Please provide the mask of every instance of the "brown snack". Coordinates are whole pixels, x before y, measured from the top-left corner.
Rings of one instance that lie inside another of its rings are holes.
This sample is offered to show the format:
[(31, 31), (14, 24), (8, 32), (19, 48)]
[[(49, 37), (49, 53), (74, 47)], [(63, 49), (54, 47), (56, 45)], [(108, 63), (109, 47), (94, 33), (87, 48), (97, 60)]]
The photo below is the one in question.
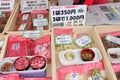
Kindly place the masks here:
[(31, 67), (36, 70), (37, 69), (43, 69), (45, 67), (46, 63), (46, 59), (42, 56), (36, 56), (32, 58), (30, 62)]
[(12, 63), (8, 62), (5, 62), (1, 67), (1, 71), (6, 72), (4, 71), (9, 71), (12, 67)]
[(30, 62), (29, 64), (29, 59), (26, 57), (20, 57), (16, 59), (14, 63), (14, 66), (16, 70), (20, 71), (28, 69)]

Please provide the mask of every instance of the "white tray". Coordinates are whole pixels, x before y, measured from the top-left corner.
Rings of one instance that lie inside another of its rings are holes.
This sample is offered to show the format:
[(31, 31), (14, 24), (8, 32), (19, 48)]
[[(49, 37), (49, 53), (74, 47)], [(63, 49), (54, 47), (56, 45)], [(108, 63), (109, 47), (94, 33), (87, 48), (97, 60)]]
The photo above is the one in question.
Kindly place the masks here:
[[(59, 58), (60, 62), (64, 65), (70, 65), (83, 64), (91, 63), (95, 62), (99, 62), (102, 58), (101, 54), (99, 50), (100, 49), (94, 48), (89, 48), (91, 49), (95, 52), (95, 56), (93, 60), (91, 61), (85, 61), (81, 59), (80, 54), (80, 53), (82, 49), (68, 50), (59, 52)], [(64, 54), (68, 51), (72, 51), (72, 52), (74, 55), (75, 56), (73, 60), (67, 60), (64, 56)]]

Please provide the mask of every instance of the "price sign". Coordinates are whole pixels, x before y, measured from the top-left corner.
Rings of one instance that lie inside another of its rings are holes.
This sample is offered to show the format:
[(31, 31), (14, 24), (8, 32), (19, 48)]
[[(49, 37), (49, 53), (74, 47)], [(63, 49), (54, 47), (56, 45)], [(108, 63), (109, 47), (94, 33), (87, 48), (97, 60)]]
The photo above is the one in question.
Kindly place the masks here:
[(85, 25), (85, 21), (86, 15), (87, 6), (85, 5), (69, 5), (67, 6), (51, 6), (50, 8), (51, 18), (52, 26), (78, 26)]
[(34, 10), (43, 10), (44, 8), (44, 10), (47, 9), (48, 9), (48, 0), (21, 0), (21, 11), (24, 12), (32, 12)]
[(0, 0), (0, 11), (12, 11), (14, 6), (15, 0)]

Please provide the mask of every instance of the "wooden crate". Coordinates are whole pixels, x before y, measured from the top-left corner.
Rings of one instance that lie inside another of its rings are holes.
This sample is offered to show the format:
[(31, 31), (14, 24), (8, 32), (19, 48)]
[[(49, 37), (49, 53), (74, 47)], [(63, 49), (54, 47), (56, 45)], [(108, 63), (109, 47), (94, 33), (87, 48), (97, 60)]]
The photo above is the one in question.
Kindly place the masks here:
[[(5, 43), (3, 49), (1, 53), (1, 57), (0, 58), (1, 60), (5, 57), (7, 44), (8, 39), (9, 35), (23, 35), (23, 34), (22, 30), (21, 32), (9, 32), (6, 36)], [(47, 70), (46, 68), (47, 74), (46, 72), (46, 77), (52, 77), (52, 72), (51, 74), (52, 70), (52, 63), (51, 61), (48, 65), (47, 63)], [(42, 35), (40, 37), (34, 38), (32, 39), (36, 39), (42, 37), (46, 35), (51, 35), (51, 32), (42, 32)], [(1, 38), (0, 37), (0, 39), (1, 39)], [(51, 60), (52, 62), (52, 59)]]
[[(95, 29), (97, 33), (98, 31), (98, 34), (106, 33), (118, 31), (120, 32), (120, 26), (118, 25), (110, 25), (112, 26), (108, 25), (106, 26), (96, 26)], [(106, 55), (107, 53), (104, 47), (103, 42), (101, 46), (103, 46), (103, 50), (105, 51)], [(106, 65), (106, 66), (110, 67), (107, 65)], [(113, 75), (115, 75), (114, 73)], [(100, 40), (101, 40), (101, 39), (100, 38)], [(107, 54), (107, 56), (108, 56), (108, 55)], [(116, 80), (117, 80), (117, 79), (116, 78)]]
[[(15, 31), (16, 27), (17, 15), (19, 13), (20, 9), (20, 1), (19, 0), (16, 2), (17, 6), (16, 4), (15, 8), (12, 18), (11, 18), (8, 26), (5, 30), (5, 33), (18, 32), (22, 32), (20, 31)], [(46, 32), (51, 30), (50, 26), (48, 30), (44, 30), (42, 31), (46, 31)], [(50, 25), (50, 21), (49, 19), (48, 25)], [(49, 15), (49, 12), (48, 13)]]
[(1, 34), (0, 32), (0, 35), (4, 35), (6, 31), (9, 26), (9, 25), (11, 22), (12, 16), (13, 18), (14, 11), (16, 8), (17, 4), (15, 2), (14, 6), (13, 11), (12, 11), (8, 20), (2, 32)]
[(0, 38), (0, 40), (4, 40), (4, 41), (0, 55), (0, 61), (4, 58), (4, 54), (6, 46), (7, 38), (7, 36), (5, 35), (1, 35)]
[[(117, 80), (114, 74), (114, 72), (112, 68), (112, 66), (109, 60), (105, 51), (103, 47), (100, 39), (97, 32), (95, 31), (94, 27), (90, 26), (87, 26), (83, 27), (72, 27), (73, 30), (75, 34), (77, 34), (81, 33), (86, 34), (93, 39), (92, 47), (95, 47), (99, 49), (102, 54), (102, 58), (103, 56), (102, 61), (104, 63), (106, 75), (108, 80)], [(63, 66), (60, 62), (58, 58), (58, 52), (55, 51), (54, 35), (54, 34), (52, 31), (52, 36), (53, 34), (52, 39), (53, 39), (52, 42), (52, 54), (53, 62), (52, 60), (53, 68), (52, 66), (53, 75), (52, 73), (53, 77), (53, 80), (57, 80), (56, 77), (56, 73), (57, 69), (58, 69)], [(62, 27), (62, 29), (65, 28), (72, 28), (70, 27)], [(74, 46), (74, 48), (78, 49), (78, 47)], [(54, 32), (54, 27), (53, 30)]]

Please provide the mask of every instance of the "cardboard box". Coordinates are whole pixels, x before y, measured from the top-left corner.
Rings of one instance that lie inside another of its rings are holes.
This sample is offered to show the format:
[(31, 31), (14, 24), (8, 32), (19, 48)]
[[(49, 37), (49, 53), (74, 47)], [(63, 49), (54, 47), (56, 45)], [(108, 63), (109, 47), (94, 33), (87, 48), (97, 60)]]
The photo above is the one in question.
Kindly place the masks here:
[[(74, 34), (79, 34), (83, 33), (81, 34), (86, 34), (91, 38), (93, 39), (92, 46), (93, 47), (95, 47), (99, 49), (102, 55), (102, 62), (104, 63), (106, 76), (108, 80), (117, 80), (114, 74), (114, 72), (112, 68), (112, 66), (108, 58), (103, 46), (98, 34), (94, 28), (95, 27), (90, 26), (86, 26), (80, 27), (81, 26), (77, 27), (62, 27), (63, 30), (65, 28), (66, 29), (70, 28), (68, 29), (72, 28), (74, 32)], [(54, 36), (55, 36), (53, 32), (54, 32), (54, 28), (53, 27), (52, 34), (53, 36), (52, 37), (53, 41), (52, 39), (52, 52), (53, 56), (52, 54), (53, 62), (52, 61), (53, 67), (52, 66), (53, 75), (52, 73), (53, 77), (53, 80), (57, 80), (57, 75), (56, 77), (57, 71), (58, 69), (64, 66), (64, 65), (61, 64), (59, 60), (58, 55), (59, 52), (56, 51), (55, 48)], [(78, 47), (74, 45), (73, 47), (76, 49), (80, 49)]]

